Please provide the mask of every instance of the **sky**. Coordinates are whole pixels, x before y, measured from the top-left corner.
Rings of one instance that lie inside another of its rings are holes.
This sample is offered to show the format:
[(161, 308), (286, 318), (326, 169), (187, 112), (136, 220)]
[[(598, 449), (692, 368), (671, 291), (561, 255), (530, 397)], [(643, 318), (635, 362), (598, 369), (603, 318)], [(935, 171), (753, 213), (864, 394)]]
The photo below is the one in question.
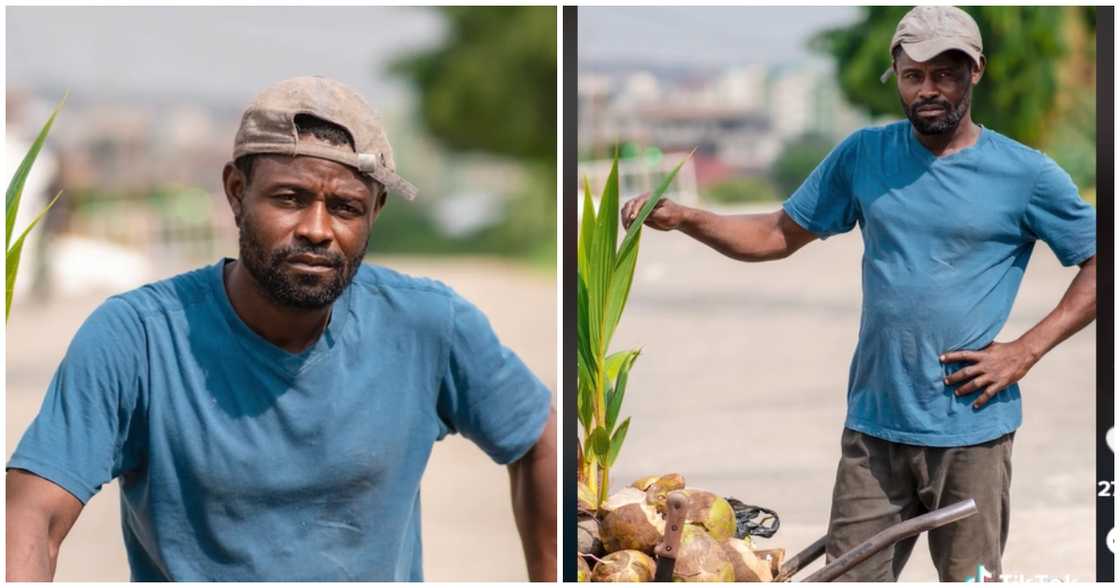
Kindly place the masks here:
[(578, 14), (578, 47), (581, 64), (590, 62), (600, 64), (605, 62), (662, 66), (730, 66), (746, 62), (780, 65), (802, 62), (814, 58), (806, 45), (813, 35), (821, 30), (850, 23), (860, 16), (856, 7), (829, 6), (825, 7), (580, 7)]
[[(385, 66), (398, 55), (437, 44), (444, 33), (441, 17), (432, 8), (376, 7), (55, 7), (6, 7), (7, 85), (26, 89), (49, 88), (54, 91), (69, 89), (73, 100), (114, 98), (139, 101), (160, 98), (242, 108), (259, 89), (284, 78), (312, 74), (328, 75), (355, 87), (378, 109), (394, 109), (408, 96), (406, 85), (385, 75)], [(51, 103), (62, 96), (50, 96)]]

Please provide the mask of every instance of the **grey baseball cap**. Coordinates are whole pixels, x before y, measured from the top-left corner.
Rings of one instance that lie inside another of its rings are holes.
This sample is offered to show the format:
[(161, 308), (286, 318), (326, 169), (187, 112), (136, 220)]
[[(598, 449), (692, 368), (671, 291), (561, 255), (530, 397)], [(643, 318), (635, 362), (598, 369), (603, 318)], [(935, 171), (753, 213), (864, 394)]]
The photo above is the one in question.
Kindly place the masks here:
[[(354, 168), (385, 186), (388, 192), (412, 200), (418, 194), (415, 186), (397, 175), (392, 149), (379, 118), (370, 105), (353, 89), (337, 81), (325, 77), (307, 76), (281, 81), (261, 91), (244, 111), (234, 143), (233, 158), (254, 154), (274, 154), (315, 157), (334, 161)], [(294, 119), (300, 114), (310, 115), (342, 127), (354, 140), (354, 149), (300, 141)]]
[[(889, 48), (892, 59), (895, 48), (900, 45), (909, 57), (918, 62), (925, 62), (948, 50), (960, 50), (969, 56), (979, 66), (983, 53), (983, 45), (978, 25), (966, 11), (952, 6), (918, 6), (907, 13), (899, 22)], [(881, 82), (885, 83), (893, 72), (893, 67), (888, 67), (881, 77)]]

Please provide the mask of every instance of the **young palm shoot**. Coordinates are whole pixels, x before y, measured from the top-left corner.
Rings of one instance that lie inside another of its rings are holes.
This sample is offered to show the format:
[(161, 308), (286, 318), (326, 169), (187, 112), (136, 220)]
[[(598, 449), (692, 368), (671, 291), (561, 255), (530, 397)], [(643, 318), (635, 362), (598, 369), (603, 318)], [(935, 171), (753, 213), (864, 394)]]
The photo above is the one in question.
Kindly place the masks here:
[(577, 410), (582, 432), (582, 453), (579, 476), (589, 486), (596, 510), (606, 500), (609, 490), (609, 471), (617, 458), (629, 429), (630, 418), (618, 421), (630, 371), (640, 350), (629, 350), (608, 354), (609, 345), (627, 301), (637, 260), (642, 224), (662, 197), (687, 159), (676, 166), (664, 179), (643, 206), (619, 244), (618, 237), (619, 215), (619, 194), (618, 157), (616, 153), (596, 214), (589, 186), (585, 179), (583, 209), (577, 248), (578, 262), (577, 308), (578, 385)]

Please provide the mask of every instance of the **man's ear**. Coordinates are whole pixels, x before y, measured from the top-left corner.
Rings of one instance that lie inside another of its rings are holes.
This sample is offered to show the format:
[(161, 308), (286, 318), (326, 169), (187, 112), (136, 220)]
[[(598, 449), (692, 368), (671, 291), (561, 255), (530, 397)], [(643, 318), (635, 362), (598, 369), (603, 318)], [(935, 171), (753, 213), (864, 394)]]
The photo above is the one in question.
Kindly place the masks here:
[(247, 183), (246, 179), (234, 162), (230, 161), (225, 164), (222, 175), (222, 184), (229, 204), (234, 216), (235, 224), (240, 226), (240, 220), (242, 212), (242, 200)]
[(981, 54), (979, 64), (973, 64), (971, 68), (971, 84), (976, 85), (982, 77), (986, 69), (986, 57)]

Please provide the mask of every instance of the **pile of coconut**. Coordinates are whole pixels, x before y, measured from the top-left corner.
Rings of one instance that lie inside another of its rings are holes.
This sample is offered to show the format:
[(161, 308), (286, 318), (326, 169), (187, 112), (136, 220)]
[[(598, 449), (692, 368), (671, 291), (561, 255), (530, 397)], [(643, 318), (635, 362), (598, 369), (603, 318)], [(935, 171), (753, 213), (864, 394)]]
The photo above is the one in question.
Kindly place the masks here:
[(755, 550), (748, 535), (736, 537), (736, 519), (731, 504), (725, 499), (709, 491), (685, 487), (684, 477), (675, 473), (641, 479), (613, 495), (596, 512), (591, 491), (583, 482), (579, 484), (578, 565), (578, 580), (598, 582), (645, 582), (653, 580), (656, 566), (654, 549), (665, 532), (667, 499), (670, 492), (680, 490), (687, 495), (685, 522), (673, 574), (673, 581), (739, 581), (746, 582), (771, 581), (777, 576), (784, 554), (783, 549)]

